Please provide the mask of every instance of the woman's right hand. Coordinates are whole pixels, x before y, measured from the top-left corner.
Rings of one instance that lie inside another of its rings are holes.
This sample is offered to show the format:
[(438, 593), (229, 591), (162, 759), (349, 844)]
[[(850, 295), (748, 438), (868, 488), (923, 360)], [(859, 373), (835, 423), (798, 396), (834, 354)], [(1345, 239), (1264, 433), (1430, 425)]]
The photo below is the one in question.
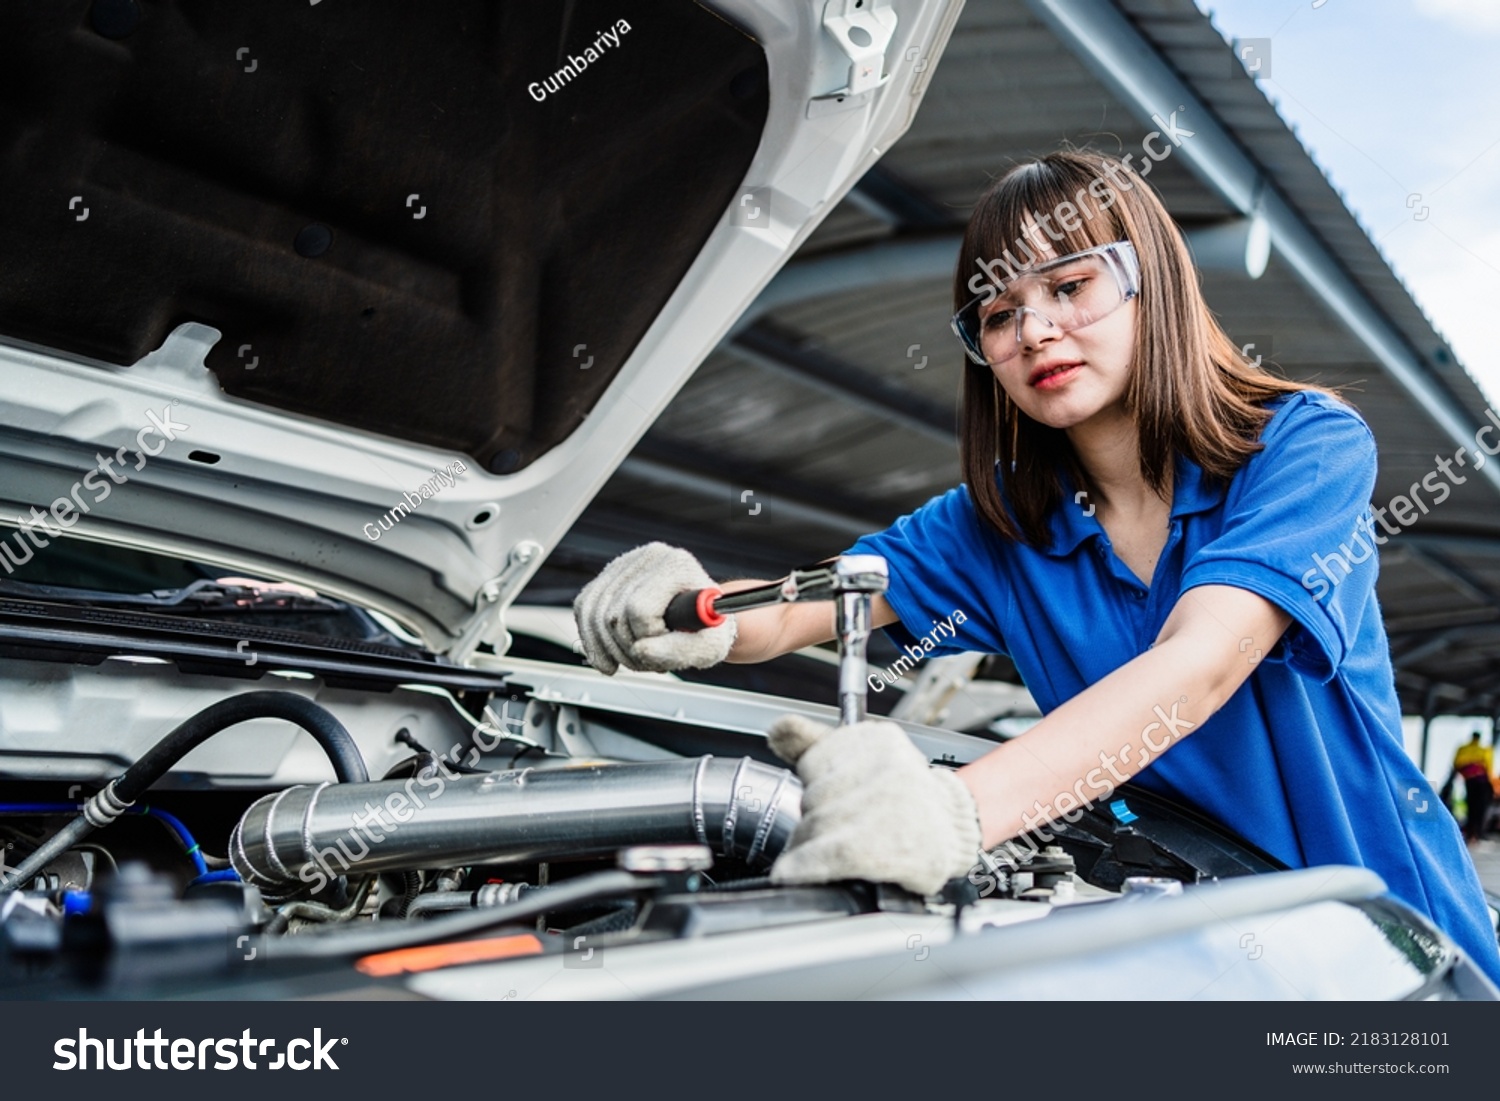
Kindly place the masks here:
[(684, 550), (655, 541), (619, 556), (579, 593), (572, 607), (588, 663), (609, 676), (621, 666), (638, 671), (663, 672), (686, 668), (706, 668), (724, 661), (735, 642), (736, 624), (732, 615), (720, 626), (696, 632), (681, 632), (668, 629), (664, 619), (668, 603), (679, 594), (716, 585), (693, 555)]

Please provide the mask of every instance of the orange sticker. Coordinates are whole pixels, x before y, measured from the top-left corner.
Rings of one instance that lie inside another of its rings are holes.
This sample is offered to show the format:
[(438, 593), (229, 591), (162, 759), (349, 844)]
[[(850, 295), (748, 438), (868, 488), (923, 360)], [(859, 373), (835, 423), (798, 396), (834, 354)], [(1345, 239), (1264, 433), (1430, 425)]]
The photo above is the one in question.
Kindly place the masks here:
[(531, 933), (402, 949), (366, 956), (355, 962), (355, 969), (368, 976), (383, 977), (405, 973), (417, 973), (463, 964), (539, 954), (543, 949), (540, 940)]

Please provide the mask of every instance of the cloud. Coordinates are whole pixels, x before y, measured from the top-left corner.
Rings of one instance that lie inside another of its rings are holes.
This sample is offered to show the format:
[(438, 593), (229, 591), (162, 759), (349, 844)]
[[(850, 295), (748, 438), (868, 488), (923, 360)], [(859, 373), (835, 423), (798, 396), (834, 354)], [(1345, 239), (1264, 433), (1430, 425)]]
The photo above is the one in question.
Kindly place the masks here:
[(1415, 8), (1421, 14), (1430, 18), (1450, 23), (1462, 30), (1500, 33), (1500, 6), (1492, 0), (1415, 0)]

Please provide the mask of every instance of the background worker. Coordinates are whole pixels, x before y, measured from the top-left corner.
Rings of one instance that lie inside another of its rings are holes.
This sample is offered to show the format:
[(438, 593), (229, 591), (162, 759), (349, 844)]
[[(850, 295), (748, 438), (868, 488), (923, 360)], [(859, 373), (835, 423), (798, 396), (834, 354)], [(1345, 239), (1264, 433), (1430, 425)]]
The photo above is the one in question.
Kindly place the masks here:
[(1465, 838), (1472, 844), (1482, 838), (1485, 824), (1494, 794), (1492, 779), (1493, 767), (1493, 749), (1481, 744), (1481, 734), (1475, 731), (1469, 742), (1460, 747), (1454, 756), (1453, 769), (1462, 778), (1465, 788), (1467, 810), (1463, 830)]

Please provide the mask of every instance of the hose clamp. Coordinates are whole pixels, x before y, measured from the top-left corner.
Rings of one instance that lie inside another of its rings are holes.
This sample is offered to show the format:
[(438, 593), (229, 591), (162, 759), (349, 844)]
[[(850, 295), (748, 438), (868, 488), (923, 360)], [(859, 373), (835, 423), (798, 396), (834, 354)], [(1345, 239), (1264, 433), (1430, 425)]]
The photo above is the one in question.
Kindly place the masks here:
[(116, 794), (117, 780), (111, 780), (102, 790), (98, 792), (83, 805), (83, 816), (96, 829), (103, 829), (124, 814), (135, 804), (130, 801), (123, 801)]

